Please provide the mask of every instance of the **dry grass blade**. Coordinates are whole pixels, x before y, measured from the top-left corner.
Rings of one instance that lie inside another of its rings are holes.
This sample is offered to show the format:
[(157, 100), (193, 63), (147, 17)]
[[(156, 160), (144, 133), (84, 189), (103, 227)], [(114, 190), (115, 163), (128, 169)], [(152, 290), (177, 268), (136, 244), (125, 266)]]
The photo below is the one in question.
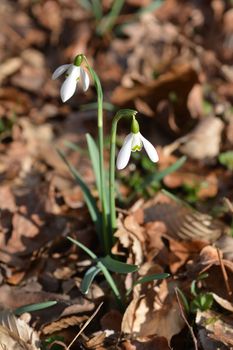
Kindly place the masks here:
[(225, 266), (224, 266), (221, 255), (219, 249), (217, 249), (218, 257), (221, 268), (222, 273), (226, 289), (229, 296), (231, 296), (232, 295), (232, 291), (230, 286), (228, 277)]
[(84, 330), (89, 324), (99, 311), (103, 304), (103, 301), (97, 308), (93, 314), (91, 316), (85, 323), (78, 333), (72, 341), (67, 348), (67, 350), (69, 350), (73, 344)]
[(194, 344), (195, 350), (198, 350), (198, 345), (197, 340), (194, 333), (193, 329), (190, 325), (186, 317), (185, 316), (183, 308), (180, 300), (179, 295), (176, 288), (175, 289), (176, 296), (180, 310), (181, 315), (189, 330), (191, 334)]

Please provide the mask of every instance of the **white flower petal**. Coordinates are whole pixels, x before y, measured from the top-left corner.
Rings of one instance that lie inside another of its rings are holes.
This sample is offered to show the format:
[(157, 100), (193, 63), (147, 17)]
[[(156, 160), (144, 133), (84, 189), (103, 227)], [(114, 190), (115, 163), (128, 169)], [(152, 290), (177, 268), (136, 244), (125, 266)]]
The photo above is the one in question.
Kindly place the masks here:
[(140, 151), (142, 148), (141, 134), (139, 132), (137, 133), (133, 133), (133, 137), (131, 147), (131, 151), (133, 152)]
[(87, 89), (89, 88), (90, 81), (88, 73), (81, 67), (80, 68), (80, 74), (82, 87), (84, 92), (88, 90)]
[(72, 97), (75, 92), (77, 84), (77, 79), (79, 78), (80, 74), (80, 67), (79, 67), (72, 65), (71, 69), (69, 69), (69, 74), (68, 76), (62, 85), (60, 92), (61, 98), (63, 102), (65, 102), (70, 98)]
[(123, 145), (118, 154), (116, 165), (117, 165), (117, 169), (120, 170), (124, 169), (127, 165), (129, 161), (131, 153), (131, 149), (133, 137), (133, 134), (131, 133), (127, 135), (124, 141)]
[(154, 162), (158, 162), (159, 159), (158, 154), (154, 146), (145, 138), (140, 134), (140, 137), (144, 147), (145, 147), (146, 152), (153, 163)]
[(54, 80), (56, 79), (66, 71), (71, 65), (72, 64), (64, 64), (66, 65), (59, 66), (54, 72), (52, 76), (53, 81)]

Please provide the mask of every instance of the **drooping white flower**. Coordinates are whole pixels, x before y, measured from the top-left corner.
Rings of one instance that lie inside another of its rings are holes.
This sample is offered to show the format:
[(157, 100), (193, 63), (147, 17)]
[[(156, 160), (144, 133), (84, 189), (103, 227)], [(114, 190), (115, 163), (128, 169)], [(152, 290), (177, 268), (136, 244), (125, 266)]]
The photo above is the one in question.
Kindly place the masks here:
[[(56, 79), (64, 73), (66, 72), (66, 78), (64, 82), (61, 87), (60, 94), (62, 101), (65, 102), (74, 95), (78, 81), (81, 85), (84, 92), (88, 89), (90, 82), (89, 76), (87, 72), (80, 66), (82, 59), (77, 60), (77, 58), (75, 58), (74, 64), (66, 64), (59, 67), (55, 70), (52, 76), (52, 80)], [(79, 59), (80, 54), (79, 56), (77, 56)]]
[(147, 154), (151, 160), (153, 162), (157, 162), (159, 159), (158, 154), (156, 150), (152, 144), (145, 138), (141, 135), (139, 125), (134, 115), (132, 119), (131, 128), (131, 133), (127, 135), (125, 139), (122, 147), (118, 155), (117, 160), (117, 169), (121, 170), (125, 168), (126, 167), (128, 163), (130, 158), (131, 152), (141, 151), (144, 145)]

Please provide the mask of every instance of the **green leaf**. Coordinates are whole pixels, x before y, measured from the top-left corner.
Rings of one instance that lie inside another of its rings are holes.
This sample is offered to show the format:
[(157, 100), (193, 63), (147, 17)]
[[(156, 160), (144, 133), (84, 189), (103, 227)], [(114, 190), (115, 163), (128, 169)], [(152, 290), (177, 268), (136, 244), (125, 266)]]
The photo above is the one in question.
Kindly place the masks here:
[(90, 256), (93, 260), (97, 261), (97, 268), (100, 268), (106, 279), (108, 283), (112, 289), (118, 301), (119, 300), (120, 302), (121, 298), (120, 293), (116, 285), (116, 284), (111, 275), (107, 269), (100, 260), (99, 262), (98, 259), (96, 255), (88, 248), (84, 245), (76, 240), (70, 237), (67, 237), (69, 240), (78, 246)]
[(59, 150), (58, 151), (58, 152), (60, 156), (68, 167), (71, 173), (81, 188), (84, 196), (85, 201), (89, 210), (89, 212), (93, 221), (95, 225), (100, 238), (101, 238), (100, 234), (101, 230), (101, 215), (96, 205), (96, 202), (89, 189), (82, 178), (78, 172), (74, 167), (66, 158), (63, 152)]
[(87, 150), (84, 150), (83, 148), (76, 144), (72, 142), (65, 140), (64, 143), (65, 146), (74, 151), (79, 152), (79, 154), (87, 155), (85, 154), (87, 154)]
[(71, 241), (71, 242), (75, 244), (80, 248), (93, 259), (97, 259), (97, 256), (88, 248), (84, 245), (78, 241), (74, 239), (73, 238), (68, 236), (67, 239)]
[(187, 314), (190, 312), (189, 304), (187, 299), (185, 295), (180, 288), (176, 287), (177, 293), (178, 291), (179, 296)]
[[(97, 102), (93, 102), (91, 103), (87, 103), (79, 106), (80, 110), (84, 111), (93, 110), (97, 110), (98, 106), (98, 103)], [(112, 104), (108, 102), (103, 102), (103, 110), (109, 111), (111, 112), (115, 111), (116, 107)]]
[(164, 177), (174, 172), (180, 168), (186, 162), (187, 158), (188, 157), (184, 156), (179, 159), (173, 164), (162, 171), (160, 172), (155, 173), (146, 177), (145, 181), (142, 186), (142, 188), (144, 188), (148, 186), (151, 182), (156, 181), (160, 182), (159, 181), (163, 180)]
[(96, 180), (96, 186), (99, 194), (101, 194), (100, 177), (100, 164), (99, 153), (98, 149), (94, 140), (90, 134), (86, 134), (86, 136), (88, 147), (90, 157), (92, 164), (92, 165)]
[(150, 5), (144, 6), (138, 11), (139, 16), (140, 15), (141, 15), (148, 12), (152, 13), (154, 11), (158, 8), (163, 4), (164, 0), (155, 0), (151, 2), (148, 4)]
[(192, 295), (196, 297), (197, 296), (196, 287), (196, 282), (198, 281), (194, 280), (193, 280), (191, 284), (190, 290)]
[(200, 305), (203, 311), (210, 309), (213, 303), (213, 298), (212, 294), (208, 293), (204, 293), (206, 294), (202, 294), (199, 296), (200, 300)]
[(169, 277), (171, 275), (167, 273), (162, 273), (160, 274), (153, 274), (145, 276), (141, 278), (134, 282), (132, 287), (131, 288), (127, 290), (127, 295), (129, 295), (135, 285), (136, 286), (137, 284), (141, 284), (150, 282), (156, 280), (164, 279)]
[(190, 307), (192, 312), (194, 312), (195, 313), (199, 308), (202, 312), (203, 311), (210, 309), (213, 303), (213, 298), (212, 294), (208, 293), (199, 294), (191, 303)]
[(57, 301), (49, 301), (41, 303), (27, 305), (20, 307), (14, 310), (14, 314), (16, 315), (20, 315), (26, 312), (31, 312), (40, 310), (48, 308), (57, 304)]
[(103, 274), (104, 274), (105, 278), (112, 289), (117, 299), (117, 300), (121, 300), (121, 296), (116, 284), (114, 280), (108, 270), (103, 264), (104, 263), (100, 262), (101, 261), (97, 262), (97, 267), (100, 267)]
[(121, 262), (112, 258), (112, 257), (108, 255), (102, 258), (98, 258), (97, 261), (99, 261), (109, 270), (113, 272), (119, 273), (126, 274), (134, 272), (138, 270), (138, 266)]
[(83, 294), (87, 294), (89, 290), (90, 286), (92, 283), (97, 274), (101, 271), (101, 268), (96, 266), (91, 266), (86, 272), (80, 286), (80, 289)]
[(224, 152), (220, 154), (218, 158), (219, 158), (219, 162), (230, 170), (233, 171), (233, 151), (226, 151), (228, 152)]
[(156, 280), (159, 280), (167, 278), (171, 275), (167, 273), (162, 273), (160, 274), (153, 274), (145, 276), (141, 278), (136, 281), (135, 280), (134, 286), (138, 284), (141, 284), (149, 282)]

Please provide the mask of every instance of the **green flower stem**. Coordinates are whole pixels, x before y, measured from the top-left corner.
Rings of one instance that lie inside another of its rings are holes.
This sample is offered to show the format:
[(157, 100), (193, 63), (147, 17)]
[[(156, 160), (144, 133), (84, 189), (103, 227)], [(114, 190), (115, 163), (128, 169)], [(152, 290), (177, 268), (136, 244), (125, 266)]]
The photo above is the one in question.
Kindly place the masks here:
[(111, 133), (111, 138), (110, 159), (109, 177), (110, 185), (110, 209), (111, 229), (112, 233), (111, 238), (112, 244), (113, 242), (113, 235), (114, 231), (116, 228), (116, 218), (115, 197), (115, 165), (116, 143), (116, 139), (117, 127), (118, 121), (122, 118), (134, 118), (137, 112), (137, 111), (129, 109), (122, 109), (124, 110), (119, 110), (116, 114), (113, 119)]
[(110, 236), (108, 233), (108, 216), (107, 201), (105, 187), (105, 182), (106, 176), (105, 178), (104, 159), (103, 134), (103, 94), (101, 84), (98, 76), (94, 70), (90, 67), (87, 60), (84, 55), (85, 62), (95, 84), (97, 94), (98, 110), (98, 144), (99, 148), (100, 168), (100, 198), (102, 210), (102, 224), (103, 238), (104, 250), (106, 254), (110, 253), (111, 248), (110, 241)]

